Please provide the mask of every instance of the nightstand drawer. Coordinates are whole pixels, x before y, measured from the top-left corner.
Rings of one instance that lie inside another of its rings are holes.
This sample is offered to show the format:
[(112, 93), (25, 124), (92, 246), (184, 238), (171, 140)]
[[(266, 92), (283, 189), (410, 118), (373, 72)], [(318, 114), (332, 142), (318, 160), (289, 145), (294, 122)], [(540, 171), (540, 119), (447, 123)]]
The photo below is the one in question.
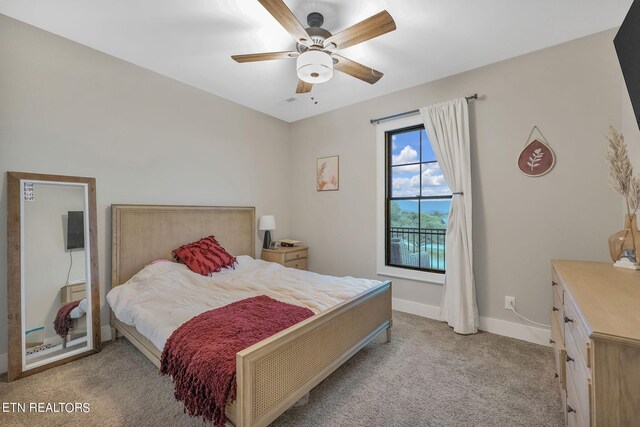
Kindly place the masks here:
[(307, 261), (306, 257), (301, 259), (290, 261), (288, 261), (283, 264), (285, 267), (298, 269), (305, 270), (307, 269)]
[(285, 254), (285, 262), (297, 260), (304, 258), (307, 258), (308, 254), (308, 249), (298, 251)]
[(78, 284), (68, 285), (61, 287), (61, 303), (64, 304), (71, 302), (80, 300), (86, 297), (86, 283), (80, 283)]
[(307, 269), (308, 248), (303, 246), (298, 247), (281, 247), (274, 249), (262, 249), (262, 259), (266, 261), (275, 262), (289, 268), (294, 268), (303, 270)]

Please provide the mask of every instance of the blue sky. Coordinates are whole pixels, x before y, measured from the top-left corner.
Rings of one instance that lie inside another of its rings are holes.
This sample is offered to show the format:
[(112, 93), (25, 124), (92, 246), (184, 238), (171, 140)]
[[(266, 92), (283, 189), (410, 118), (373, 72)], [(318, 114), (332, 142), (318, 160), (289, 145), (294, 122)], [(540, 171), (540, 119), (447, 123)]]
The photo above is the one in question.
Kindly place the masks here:
[[(422, 165), (406, 165), (422, 161), (434, 161), (435, 157), (425, 130), (419, 130), (392, 135), (392, 175), (392, 197), (434, 196), (451, 194), (438, 163), (430, 163)], [(422, 134), (422, 155), (420, 159), (420, 138)], [(420, 175), (422, 175), (422, 190), (420, 186)]]

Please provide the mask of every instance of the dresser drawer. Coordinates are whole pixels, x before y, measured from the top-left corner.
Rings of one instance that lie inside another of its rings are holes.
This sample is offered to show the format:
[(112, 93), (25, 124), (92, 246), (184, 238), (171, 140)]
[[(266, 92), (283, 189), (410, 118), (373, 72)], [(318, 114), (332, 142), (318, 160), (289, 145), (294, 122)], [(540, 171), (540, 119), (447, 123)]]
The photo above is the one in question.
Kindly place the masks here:
[(555, 362), (555, 373), (559, 382), (561, 389), (565, 391), (566, 387), (565, 362), (566, 354), (564, 347), (564, 344), (560, 335), (561, 326), (558, 325), (555, 316), (551, 315), (551, 338), (553, 346)]
[(297, 260), (303, 258), (307, 258), (308, 254), (308, 249), (298, 251), (285, 254), (285, 262), (290, 261)]
[(577, 310), (571, 298), (565, 296), (564, 315), (563, 319), (564, 325), (565, 346), (568, 352), (573, 353), (580, 359), (585, 367), (591, 368), (591, 356), (590, 351), (591, 345), (591, 341), (588, 336), (587, 328)]
[(298, 269), (305, 270), (307, 269), (307, 259), (305, 258), (304, 258), (296, 260), (288, 261), (283, 264), (285, 267)]
[(566, 366), (567, 384), (567, 399), (572, 401), (571, 407), (575, 409), (582, 424), (576, 424), (578, 425), (590, 426), (591, 398), (591, 381), (585, 367), (574, 362), (567, 362)]
[(558, 294), (562, 294), (563, 292), (559, 286), (554, 286), (553, 292), (552, 313), (552, 319), (554, 319), (558, 327), (558, 334), (557, 338), (560, 342), (564, 342), (564, 330), (563, 315), (564, 315), (563, 302), (562, 304), (563, 298)]
[(562, 391), (566, 390), (566, 365), (564, 361), (566, 357), (566, 350), (558, 348), (554, 348), (554, 353), (556, 364), (556, 373), (558, 382)]
[(588, 415), (583, 413), (584, 411), (578, 397), (575, 386), (573, 382), (570, 373), (567, 377), (566, 406), (565, 404), (566, 423), (569, 427), (588, 427), (589, 425), (588, 417), (585, 419), (584, 415)]
[(560, 332), (560, 336), (563, 342), (564, 340), (564, 336), (563, 317), (564, 313), (563, 309), (564, 301), (564, 291), (561, 283), (555, 271), (556, 270), (552, 270), (552, 314), (556, 317), (557, 323), (561, 328)]

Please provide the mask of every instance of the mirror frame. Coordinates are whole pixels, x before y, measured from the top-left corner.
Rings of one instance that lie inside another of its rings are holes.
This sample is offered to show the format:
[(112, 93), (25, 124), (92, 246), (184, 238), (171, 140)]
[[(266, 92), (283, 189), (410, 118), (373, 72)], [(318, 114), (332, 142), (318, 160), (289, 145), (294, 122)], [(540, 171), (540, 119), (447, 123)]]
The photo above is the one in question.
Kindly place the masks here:
[[(8, 195), (7, 214), (8, 249), (7, 254), (8, 259), (7, 270), (8, 354), (8, 382), (24, 377), (97, 353), (101, 350), (99, 280), (97, 245), (96, 191), (95, 178), (41, 174), (18, 172), (7, 172), (7, 191)], [(93, 348), (88, 348), (83, 352), (29, 369), (23, 371), (23, 340), (24, 334), (22, 330), (22, 281), (21, 272), (22, 268), (21, 227), (21, 202), (22, 192), (20, 186), (21, 180), (25, 180), (87, 184), (88, 206), (89, 236), (91, 295), (92, 338)]]

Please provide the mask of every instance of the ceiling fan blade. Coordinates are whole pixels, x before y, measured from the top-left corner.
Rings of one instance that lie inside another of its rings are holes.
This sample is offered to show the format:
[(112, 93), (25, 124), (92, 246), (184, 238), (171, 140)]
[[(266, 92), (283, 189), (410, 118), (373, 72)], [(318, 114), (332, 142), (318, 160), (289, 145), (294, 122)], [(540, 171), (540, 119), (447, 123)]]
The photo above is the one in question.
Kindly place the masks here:
[(396, 23), (388, 12), (384, 10), (332, 36), (325, 40), (324, 46), (328, 48), (330, 44), (334, 44), (339, 49), (343, 49), (374, 38), (387, 33), (396, 29)]
[(300, 79), (299, 78), (296, 90), (297, 95), (298, 94), (303, 93), (307, 93), (311, 91), (313, 87), (313, 83), (308, 83)]
[(313, 44), (310, 37), (304, 28), (291, 11), (282, 0), (258, 0), (262, 5), (289, 33), (298, 43), (308, 46)]
[(330, 55), (339, 62), (334, 64), (334, 69), (342, 72), (364, 81), (371, 84), (376, 83), (383, 75), (383, 73), (371, 68), (336, 54)]
[(294, 51), (286, 51), (284, 52), (273, 52), (250, 54), (236, 55), (232, 55), (232, 59), (240, 63), (262, 61), (284, 59), (288, 59), (297, 58), (300, 54)]

